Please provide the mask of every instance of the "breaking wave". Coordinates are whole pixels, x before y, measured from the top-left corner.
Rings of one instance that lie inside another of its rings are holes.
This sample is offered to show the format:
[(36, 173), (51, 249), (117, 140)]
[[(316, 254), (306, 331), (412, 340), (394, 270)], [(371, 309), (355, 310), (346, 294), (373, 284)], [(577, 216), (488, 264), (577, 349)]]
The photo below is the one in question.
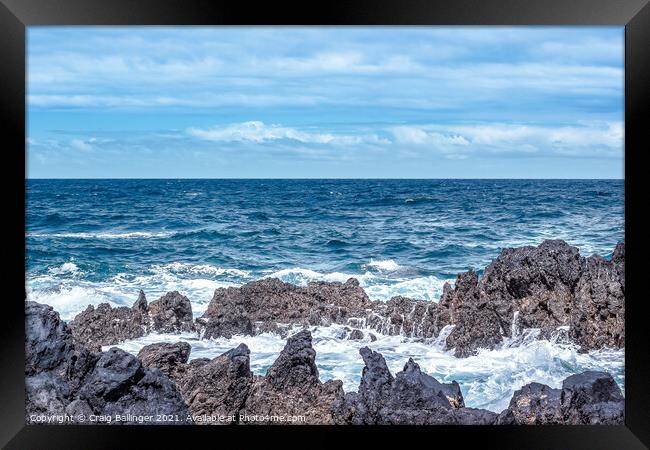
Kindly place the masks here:
[[(240, 286), (253, 280), (270, 277), (301, 286), (317, 281), (344, 282), (353, 277), (358, 280), (371, 299), (385, 301), (395, 296), (401, 296), (434, 301), (439, 300), (445, 281), (453, 283), (453, 279), (443, 279), (433, 276), (401, 278), (399, 273), (394, 275), (368, 270), (361, 274), (337, 272), (326, 273), (303, 268), (292, 268), (275, 271), (258, 271), (224, 267), (206, 264), (180, 263), (154, 264), (139, 272), (125, 271), (103, 279), (95, 274), (89, 264), (70, 261), (47, 268), (43, 274), (28, 277), (28, 299), (52, 305), (59, 311), (64, 319), (69, 320), (89, 305), (107, 302), (113, 305), (131, 305), (137, 298), (138, 292), (142, 289), (150, 301), (158, 298), (167, 292), (176, 290), (190, 299), (196, 317), (203, 313), (217, 288), (223, 287)], [(394, 267), (391, 263), (385, 266)]]
[[(612, 373), (620, 387), (624, 387), (623, 365), (624, 357), (623, 350), (602, 349), (588, 353), (579, 353), (575, 346), (556, 340), (537, 340), (531, 333), (517, 345), (507, 342), (500, 348), (493, 350), (483, 350), (477, 355), (466, 358), (455, 358), (452, 350), (446, 352), (435, 342), (426, 342), (401, 336), (384, 336), (372, 330), (365, 330), (366, 339), (359, 341), (345, 339), (345, 328), (339, 324), (326, 327), (311, 327), (317, 364), (321, 380), (337, 379), (342, 380), (346, 392), (357, 392), (363, 367), (363, 363), (358, 350), (365, 345), (382, 354), (393, 374), (401, 370), (409, 357), (413, 358), (425, 372), (444, 382), (455, 380), (459, 383), (467, 406), (499, 412), (506, 408), (515, 390), (532, 381), (543, 383), (555, 388), (561, 387), (562, 380), (573, 374), (588, 370), (602, 370)], [(191, 359), (206, 357), (213, 358), (244, 342), (251, 350), (251, 370), (257, 374), (264, 375), (285, 345), (286, 340), (277, 335), (267, 333), (256, 336), (237, 336), (207, 340), (197, 340), (195, 335), (166, 335), (156, 334), (123, 343), (119, 347), (136, 355), (144, 345), (159, 342), (174, 342), (185, 340), (192, 345)], [(372, 343), (368, 337), (368, 333), (373, 333), (378, 339)]]
[(83, 239), (86, 240), (97, 239), (102, 240), (125, 239), (136, 239), (159, 238), (163, 238), (172, 236), (177, 233), (166, 231), (132, 231), (130, 232), (99, 232), (95, 233), (89, 232), (77, 232), (55, 233), (29, 233), (26, 237), (37, 238), (43, 238), (47, 239), (54, 238)]

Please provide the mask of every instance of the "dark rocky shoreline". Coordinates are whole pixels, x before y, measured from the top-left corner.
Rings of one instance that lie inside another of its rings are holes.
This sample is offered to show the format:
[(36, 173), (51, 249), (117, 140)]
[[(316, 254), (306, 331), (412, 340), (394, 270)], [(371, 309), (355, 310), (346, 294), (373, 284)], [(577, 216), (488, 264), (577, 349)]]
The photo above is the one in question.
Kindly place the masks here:
[[(297, 424), (416, 424), (423, 425), (446, 424), (473, 425), (536, 424), (621, 424), (624, 418), (624, 400), (621, 390), (609, 374), (602, 372), (586, 372), (568, 377), (563, 382), (562, 389), (554, 389), (538, 383), (530, 383), (514, 393), (507, 409), (499, 413), (466, 407), (458, 382), (442, 383), (422, 372), (416, 362), (409, 358), (401, 372), (392, 375), (382, 355), (366, 347), (359, 350), (365, 364), (358, 391), (345, 393), (340, 380), (320, 381), (310, 332), (306, 329), (289, 337), (283, 350), (264, 376), (255, 376), (250, 369), (250, 350), (243, 344), (213, 359), (201, 358), (188, 361), (191, 347), (185, 342), (152, 344), (143, 348), (136, 357), (115, 347), (103, 352), (91, 351), (74, 339), (68, 326), (51, 307), (33, 302), (26, 302), (26, 419), (28, 423), (38, 422), (38, 417), (66, 414), (71, 418), (67, 423), (89, 423), (80, 418), (104, 416), (120, 416), (128, 418), (115, 423), (142, 423), (128, 420), (129, 416), (172, 417), (177, 424), (208, 423), (251, 423), (241, 417), (301, 417)], [(149, 423), (169, 424), (169, 420), (152, 419)]]
[(438, 338), (445, 327), (454, 326), (444, 343), (447, 350), (453, 349), (456, 356), (463, 357), (475, 354), (479, 348), (494, 349), (513, 334), (529, 328), (539, 329), (542, 337), (547, 337), (562, 327), (568, 328), (568, 338), (584, 351), (605, 347), (623, 348), (625, 343), (624, 323), (625, 307), (624, 243), (618, 243), (610, 261), (596, 255), (582, 258), (577, 249), (560, 240), (547, 240), (538, 246), (506, 249), (486, 268), (481, 278), (473, 271), (458, 274), (454, 288), (446, 283), (439, 303), (396, 296), (385, 302), (371, 300), (353, 277), (346, 282), (313, 282), (303, 288), (271, 278), (250, 282), (242, 286), (216, 289), (208, 308), (200, 318), (193, 319), (190, 300), (175, 291), (148, 304), (143, 291), (132, 307), (90, 306), (70, 322), (74, 338), (93, 348), (115, 344), (153, 332), (171, 333), (196, 330), (203, 339), (274, 332), (285, 335), (291, 325), (305, 326), (343, 324), (352, 328), (350, 337), (358, 339), (364, 333), (358, 328), (367, 328), (383, 334), (428, 339)]
[(288, 338), (286, 346), (264, 377), (250, 372), (250, 350), (243, 344), (211, 360), (203, 358), (189, 361), (191, 347), (185, 342), (155, 344), (144, 347), (136, 357), (116, 348), (101, 353), (101, 346), (109, 346), (153, 332), (169, 333), (194, 332), (203, 339), (274, 332), (287, 337), (289, 327), (340, 324), (348, 326), (347, 339), (363, 339), (365, 333), (397, 334), (432, 341), (442, 336), (444, 347), (460, 358), (474, 354), (481, 348), (495, 349), (520, 329), (537, 328), (544, 338), (564, 327), (567, 338), (584, 351), (605, 347), (624, 348), (624, 314), (625, 310), (624, 243), (618, 244), (610, 261), (596, 255), (585, 258), (563, 241), (555, 240), (533, 247), (506, 249), (485, 270), (481, 278), (473, 271), (458, 274), (454, 288), (446, 284), (439, 304), (397, 296), (386, 302), (370, 300), (355, 278), (343, 283), (317, 282), (301, 288), (272, 278), (255, 281), (238, 288), (218, 288), (204, 315), (194, 320), (190, 300), (174, 291), (149, 304), (142, 291), (133, 307), (90, 306), (66, 325), (51, 307), (33, 302), (26, 302), (26, 383), (28, 424), (35, 414), (67, 414), (72, 417), (96, 415), (158, 415), (180, 417), (176, 423), (211, 422), (200, 418), (221, 416), (236, 424), (242, 417), (284, 415), (305, 417), (300, 423), (327, 424), (622, 424), (624, 400), (620, 390), (609, 373), (587, 372), (566, 378), (560, 390), (533, 382), (514, 393), (508, 408), (500, 413), (466, 407), (458, 383), (445, 384), (422, 372), (416, 362), (409, 359), (401, 372), (391, 375), (381, 354), (364, 347), (360, 352), (365, 364), (358, 392), (344, 392), (340, 380), (320, 381), (309, 331), (304, 330)]

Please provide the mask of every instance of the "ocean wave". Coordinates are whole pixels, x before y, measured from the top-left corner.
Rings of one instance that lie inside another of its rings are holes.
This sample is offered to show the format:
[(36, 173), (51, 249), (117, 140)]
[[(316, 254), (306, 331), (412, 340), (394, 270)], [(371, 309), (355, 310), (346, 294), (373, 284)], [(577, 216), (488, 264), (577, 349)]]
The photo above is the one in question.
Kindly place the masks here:
[(367, 265), (367, 266), (376, 268), (385, 271), (395, 271), (401, 268), (401, 266), (391, 259), (385, 260), (371, 260)]
[(144, 291), (150, 302), (170, 291), (178, 291), (190, 299), (195, 317), (203, 315), (217, 288), (238, 287), (250, 281), (270, 277), (301, 286), (305, 286), (312, 281), (345, 282), (351, 278), (357, 278), (371, 300), (386, 301), (395, 296), (400, 296), (433, 301), (439, 300), (445, 282), (450, 281), (432, 276), (418, 277), (410, 279), (386, 278), (380, 274), (367, 271), (362, 274), (335, 272), (324, 273), (302, 268), (294, 268), (271, 272), (258, 273), (234, 268), (219, 267), (207, 264), (181, 263), (156, 264), (141, 272), (124, 271), (100, 281), (88, 279), (87, 274), (79, 269), (75, 262), (70, 261), (58, 266), (51, 267), (46, 273), (28, 277), (28, 299), (48, 304), (61, 311), (63, 319), (70, 320), (90, 304), (96, 305), (107, 302), (112, 305), (131, 306), (136, 299), (140, 290)]
[(51, 226), (61, 225), (66, 223), (67, 219), (63, 214), (56, 212), (58, 213), (55, 213), (47, 214), (44, 219), (45, 223), (46, 223)]
[(93, 287), (77, 285), (70, 286), (62, 285), (54, 285), (48, 288), (38, 289), (27, 288), (27, 300), (34, 301), (52, 306), (60, 315), (63, 320), (68, 321), (72, 320), (75, 316), (87, 308), (88, 305), (97, 305), (101, 303), (108, 303), (112, 306), (130, 306), (135, 301), (135, 297), (130, 303), (125, 303), (125, 299)]
[[(351, 278), (356, 278), (361, 286), (372, 300), (380, 300), (385, 301), (395, 296), (403, 296), (425, 300), (438, 301), (441, 295), (444, 284), (449, 281), (453, 286), (454, 279), (442, 279), (432, 275), (428, 276), (404, 279), (405, 278), (387, 278), (381, 275), (368, 271), (362, 274), (335, 272), (329, 272), (323, 273), (308, 269), (300, 268), (290, 268), (271, 273), (268, 277), (276, 278), (289, 283), (304, 286), (311, 282), (317, 281), (340, 282), (344, 283)], [(393, 264), (383, 261), (379, 263), (389, 267), (395, 267)]]
[(398, 296), (402, 296), (422, 300), (438, 302), (442, 294), (444, 283), (449, 282), (453, 287), (454, 279), (441, 279), (435, 276), (426, 276), (400, 281), (393, 283), (385, 283), (362, 285), (370, 298), (377, 300), (388, 300), (393, 297)]
[(89, 232), (48, 233), (29, 233), (26, 237), (35, 238), (60, 238), (83, 239), (133, 239), (156, 238), (162, 238), (171, 236), (175, 234), (174, 232), (164, 231), (153, 232), (137, 231), (131, 232), (99, 232), (95, 233)]
[(150, 302), (171, 291), (178, 291), (190, 299), (194, 315), (199, 317), (205, 311), (216, 289), (223, 287), (239, 286), (248, 280), (249, 273), (240, 269), (218, 267), (206, 264), (174, 263), (154, 265), (143, 273), (122, 272), (101, 281), (94, 281), (84, 278), (84, 274), (72, 261), (50, 268), (46, 273), (28, 278), (27, 299), (51, 305), (60, 312), (64, 320), (70, 320), (90, 304), (108, 303), (115, 306), (130, 306), (136, 301), (140, 289), (144, 291)]
[[(222, 287), (237, 287), (254, 280), (270, 277), (301, 286), (317, 281), (336, 282), (345, 282), (351, 278), (356, 278), (372, 300), (386, 301), (395, 296), (403, 296), (419, 299), (438, 301), (444, 284), (455, 280), (442, 279), (432, 275), (412, 278), (404, 278), (389, 276), (397, 272), (386, 271), (357, 273), (331, 272), (322, 272), (296, 267), (273, 272), (267, 271), (258, 272), (198, 263), (180, 263), (154, 264), (145, 270), (122, 272), (100, 281), (88, 279), (85, 272), (81, 271), (75, 262), (70, 261), (61, 265), (49, 268), (46, 273), (28, 278), (28, 284), (33, 293), (38, 293), (42, 302), (62, 307), (69, 296), (69, 304), (65, 309), (72, 314), (80, 312), (89, 304), (110, 300), (116, 304), (130, 304), (137, 298), (137, 294), (141, 288), (150, 300), (176, 289), (191, 300), (195, 315), (201, 314), (206, 308), (216, 289)], [(87, 303), (79, 304), (78, 291), (72, 288), (84, 289), (89, 294)], [(376, 261), (376, 265), (391, 269), (402, 268), (392, 261)], [(56, 292), (50, 301), (53, 288)]]
[(48, 268), (48, 272), (57, 275), (69, 274), (74, 275), (78, 275), (82, 273), (77, 265), (71, 260), (60, 265), (61, 266), (52, 267)]
[(192, 240), (194, 239), (219, 240), (228, 239), (234, 236), (228, 233), (211, 229), (199, 229), (197, 230), (193, 230), (179, 231), (171, 233), (170, 237), (174, 237), (176, 239)]
[(101, 303), (108, 303), (113, 306), (132, 306), (136, 300), (140, 289), (144, 291), (149, 301), (156, 300), (168, 292), (176, 290), (190, 299), (193, 313), (196, 318), (205, 312), (216, 288), (233, 286), (235, 284), (205, 279), (194, 279), (178, 280), (150, 277), (137, 277), (129, 279), (121, 276), (115, 276), (109, 282), (97, 283), (86, 282), (77, 284), (52, 283), (45, 287), (41, 287), (39, 282), (28, 282), (27, 300), (34, 301), (50, 305), (61, 314), (62, 319), (67, 321), (71, 320), (90, 305), (96, 306)]
[(190, 274), (199, 274), (215, 276), (228, 275), (232, 275), (242, 277), (247, 277), (251, 273), (248, 271), (232, 268), (225, 268), (217, 266), (213, 266), (208, 264), (198, 264), (175, 262), (173, 263), (152, 265), (151, 270), (155, 272), (168, 272)]
[[(401, 371), (410, 356), (421, 366), (422, 370), (444, 382), (455, 380), (459, 383), (467, 406), (487, 409), (498, 412), (506, 408), (515, 390), (530, 382), (540, 382), (555, 388), (561, 387), (562, 380), (572, 374), (587, 370), (602, 370), (612, 373), (620, 387), (624, 387), (623, 350), (603, 349), (588, 353), (579, 353), (575, 346), (548, 340), (528, 339), (515, 346), (505, 345), (498, 349), (480, 351), (478, 355), (465, 358), (456, 358), (451, 351), (443, 351), (440, 345), (398, 336), (385, 336), (368, 329), (364, 331), (374, 333), (378, 340), (372, 342), (368, 339), (357, 341), (344, 339), (345, 331), (343, 326), (334, 325), (327, 327), (311, 327), (317, 364), (321, 380), (337, 379), (342, 380), (346, 392), (357, 392), (364, 363), (359, 355), (359, 348), (367, 346), (383, 355), (392, 373)], [(255, 374), (264, 375), (286, 343), (285, 339), (273, 334), (266, 333), (256, 336), (237, 336), (207, 340), (197, 340), (195, 335), (152, 335), (120, 344), (121, 348), (135, 354), (145, 345), (157, 342), (173, 342), (184, 340), (192, 345), (191, 359), (206, 357), (213, 358), (244, 342), (251, 349), (251, 369)]]
[(375, 277), (372, 273), (358, 274), (335, 272), (323, 273), (308, 269), (296, 267), (295, 268), (283, 269), (266, 275), (271, 278), (276, 278), (285, 282), (301, 286), (305, 286), (309, 283), (315, 281), (341, 282), (344, 283), (351, 278), (356, 278), (362, 284)]
[(331, 239), (327, 241), (325, 245), (328, 247), (333, 248), (337, 248), (335, 249), (346, 247), (350, 244), (349, 243), (343, 240), (337, 239)]

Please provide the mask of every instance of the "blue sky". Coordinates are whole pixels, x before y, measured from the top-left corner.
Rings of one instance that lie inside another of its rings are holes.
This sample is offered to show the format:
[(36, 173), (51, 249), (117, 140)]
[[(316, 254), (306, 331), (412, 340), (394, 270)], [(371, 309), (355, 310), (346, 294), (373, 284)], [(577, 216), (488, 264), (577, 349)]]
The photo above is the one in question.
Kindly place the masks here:
[(28, 108), (27, 177), (34, 178), (560, 178), (623, 178), (623, 27), (225, 27), (30, 27), (28, 31)]

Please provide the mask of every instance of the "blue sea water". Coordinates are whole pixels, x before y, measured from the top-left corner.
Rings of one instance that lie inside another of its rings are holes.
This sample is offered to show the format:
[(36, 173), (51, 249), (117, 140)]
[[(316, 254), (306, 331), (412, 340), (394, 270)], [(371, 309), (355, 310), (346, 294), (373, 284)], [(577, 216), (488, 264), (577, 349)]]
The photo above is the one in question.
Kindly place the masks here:
[[(90, 304), (132, 305), (140, 288), (152, 300), (172, 289), (189, 296), (196, 316), (206, 308), (216, 287), (237, 286), (252, 280), (270, 276), (301, 285), (314, 280), (344, 281), (354, 275), (373, 299), (385, 300), (398, 294), (437, 302), (445, 281), (453, 281), (457, 273), (471, 268), (481, 271), (503, 248), (538, 244), (545, 239), (560, 238), (578, 247), (583, 255), (596, 253), (609, 258), (616, 243), (624, 238), (624, 182), (620, 180), (43, 180), (27, 179), (26, 273), (28, 298), (52, 305), (68, 320)], [(528, 379), (557, 385), (561, 376), (586, 368), (604, 368), (616, 373), (618, 382), (623, 383), (623, 354), (621, 350), (579, 355), (573, 349), (554, 342), (524, 340), (484, 355), (459, 361), (440, 349), (397, 337), (382, 337), (376, 343), (396, 370), (411, 356), (419, 357), (423, 367), (440, 378), (466, 380), (468, 405), (497, 409), (506, 404), (510, 393)], [(322, 378), (341, 378), (353, 390), (361, 369), (355, 342), (336, 340), (329, 330), (314, 330)], [(245, 339), (252, 351), (253, 366), (262, 373), (282, 347), (282, 340), (271, 335)], [(216, 355), (234, 341), (195, 342), (192, 357)], [(151, 338), (123, 344), (134, 352)]]

